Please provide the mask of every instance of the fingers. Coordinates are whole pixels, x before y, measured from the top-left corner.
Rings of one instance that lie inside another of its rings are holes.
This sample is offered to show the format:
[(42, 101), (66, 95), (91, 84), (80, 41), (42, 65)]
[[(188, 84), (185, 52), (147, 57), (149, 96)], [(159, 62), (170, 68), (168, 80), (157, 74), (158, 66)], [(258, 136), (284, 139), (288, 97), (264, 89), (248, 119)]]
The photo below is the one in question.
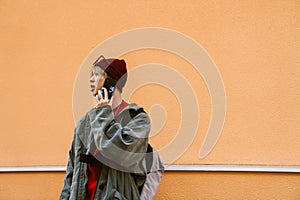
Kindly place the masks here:
[(98, 94), (96, 94), (96, 107), (104, 106), (105, 105), (109, 105), (108, 97), (108, 93), (106, 89), (107, 88), (102, 88), (102, 89), (104, 92), (104, 96), (103, 98), (102, 91), (100, 90), (98, 90)]
[(96, 103), (97, 104), (99, 104), (100, 100), (103, 98), (102, 95), (101, 91), (99, 89), (95, 97)]
[(99, 102), (99, 99), (98, 94), (95, 96), (96, 104), (100, 103)]
[(107, 101), (108, 101), (108, 92), (106, 88), (104, 87), (101, 89), (104, 90), (104, 100)]
[(103, 98), (101, 90), (98, 90), (98, 95), (97, 93), (98, 99), (99, 100), (103, 99)]

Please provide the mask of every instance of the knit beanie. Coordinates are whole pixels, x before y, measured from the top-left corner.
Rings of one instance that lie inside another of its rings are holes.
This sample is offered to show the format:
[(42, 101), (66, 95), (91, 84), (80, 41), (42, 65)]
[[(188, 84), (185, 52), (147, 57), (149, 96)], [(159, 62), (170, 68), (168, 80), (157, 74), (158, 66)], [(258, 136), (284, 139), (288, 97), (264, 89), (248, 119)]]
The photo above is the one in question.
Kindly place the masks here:
[(126, 64), (124, 60), (123, 59), (121, 60), (113, 58), (110, 58), (106, 59), (102, 59), (94, 65), (99, 67), (106, 72), (109, 77), (117, 81), (116, 87), (118, 88), (121, 93), (122, 91), (122, 90), (127, 80), (127, 73)]

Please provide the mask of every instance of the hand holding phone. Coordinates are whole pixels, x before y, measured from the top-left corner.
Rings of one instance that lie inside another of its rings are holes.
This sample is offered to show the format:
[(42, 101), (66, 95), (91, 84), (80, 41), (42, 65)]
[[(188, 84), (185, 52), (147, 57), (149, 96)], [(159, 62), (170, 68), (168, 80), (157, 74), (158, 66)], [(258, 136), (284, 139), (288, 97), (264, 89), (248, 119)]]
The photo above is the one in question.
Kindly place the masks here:
[(98, 90), (98, 94), (96, 96), (96, 107), (98, 107), (106, 105), (111, 105), (112, 102), (111, 101), (113, 94), (115, 88), (116, 82), (115, 80), (108, 77), (105, 81), (103, 86), (101, 90)]
[(113, 95), (113, 93), (115, 89), (116, 81), (113, 79), (109, 77), (107, 77), (105, 81), (101, 91), (102, 95), (102, 96), (105, 100), (105, 90), (104, 92), (105, 88), (107, 90), (108, 100), (110, 100)]

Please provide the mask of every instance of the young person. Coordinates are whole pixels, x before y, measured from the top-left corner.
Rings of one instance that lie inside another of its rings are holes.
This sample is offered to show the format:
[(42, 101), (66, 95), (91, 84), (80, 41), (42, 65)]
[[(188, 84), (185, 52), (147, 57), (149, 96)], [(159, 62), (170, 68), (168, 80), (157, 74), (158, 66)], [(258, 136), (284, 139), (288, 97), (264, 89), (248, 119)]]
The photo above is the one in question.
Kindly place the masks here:
[[(60, 199), (88, 200), (95, 199), (118, 199), (122, 200), (143, 199), (153, 199), (155, 195), (164, 171), (164, 167), (157, 153), (148, 143), (148, 138), (150, 130), (150, 121), (146, 112), (136, 104), (130, 104), (122, 99), (122, 90), (127, 80), (126, 61), (112, 58), (106, 59), (101, 55), (94, 63), (90, 80), (91, 91), (96, 100), (96, 106), (86, 113), (79, 121), (74, 131), (74, 137), (71, 148), (69, 152), (69, 157), (64, 184), (61, 194)], [(116, 84), (107, 89), (103, 88), (104, 84), (107, 79), (116, 81)], [(112, 97), (109, 100), (109, 93), (113, 91)]]

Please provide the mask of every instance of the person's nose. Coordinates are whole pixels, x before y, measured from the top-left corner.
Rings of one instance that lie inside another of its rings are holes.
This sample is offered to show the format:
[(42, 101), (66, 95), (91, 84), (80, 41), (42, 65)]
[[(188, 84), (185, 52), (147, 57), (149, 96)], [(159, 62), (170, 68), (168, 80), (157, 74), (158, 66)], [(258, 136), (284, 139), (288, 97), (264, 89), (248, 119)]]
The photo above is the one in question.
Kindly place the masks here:
[(90, 83), (94, 83), (95, 81), (93, 76), (91, 76), (90, 81)]

